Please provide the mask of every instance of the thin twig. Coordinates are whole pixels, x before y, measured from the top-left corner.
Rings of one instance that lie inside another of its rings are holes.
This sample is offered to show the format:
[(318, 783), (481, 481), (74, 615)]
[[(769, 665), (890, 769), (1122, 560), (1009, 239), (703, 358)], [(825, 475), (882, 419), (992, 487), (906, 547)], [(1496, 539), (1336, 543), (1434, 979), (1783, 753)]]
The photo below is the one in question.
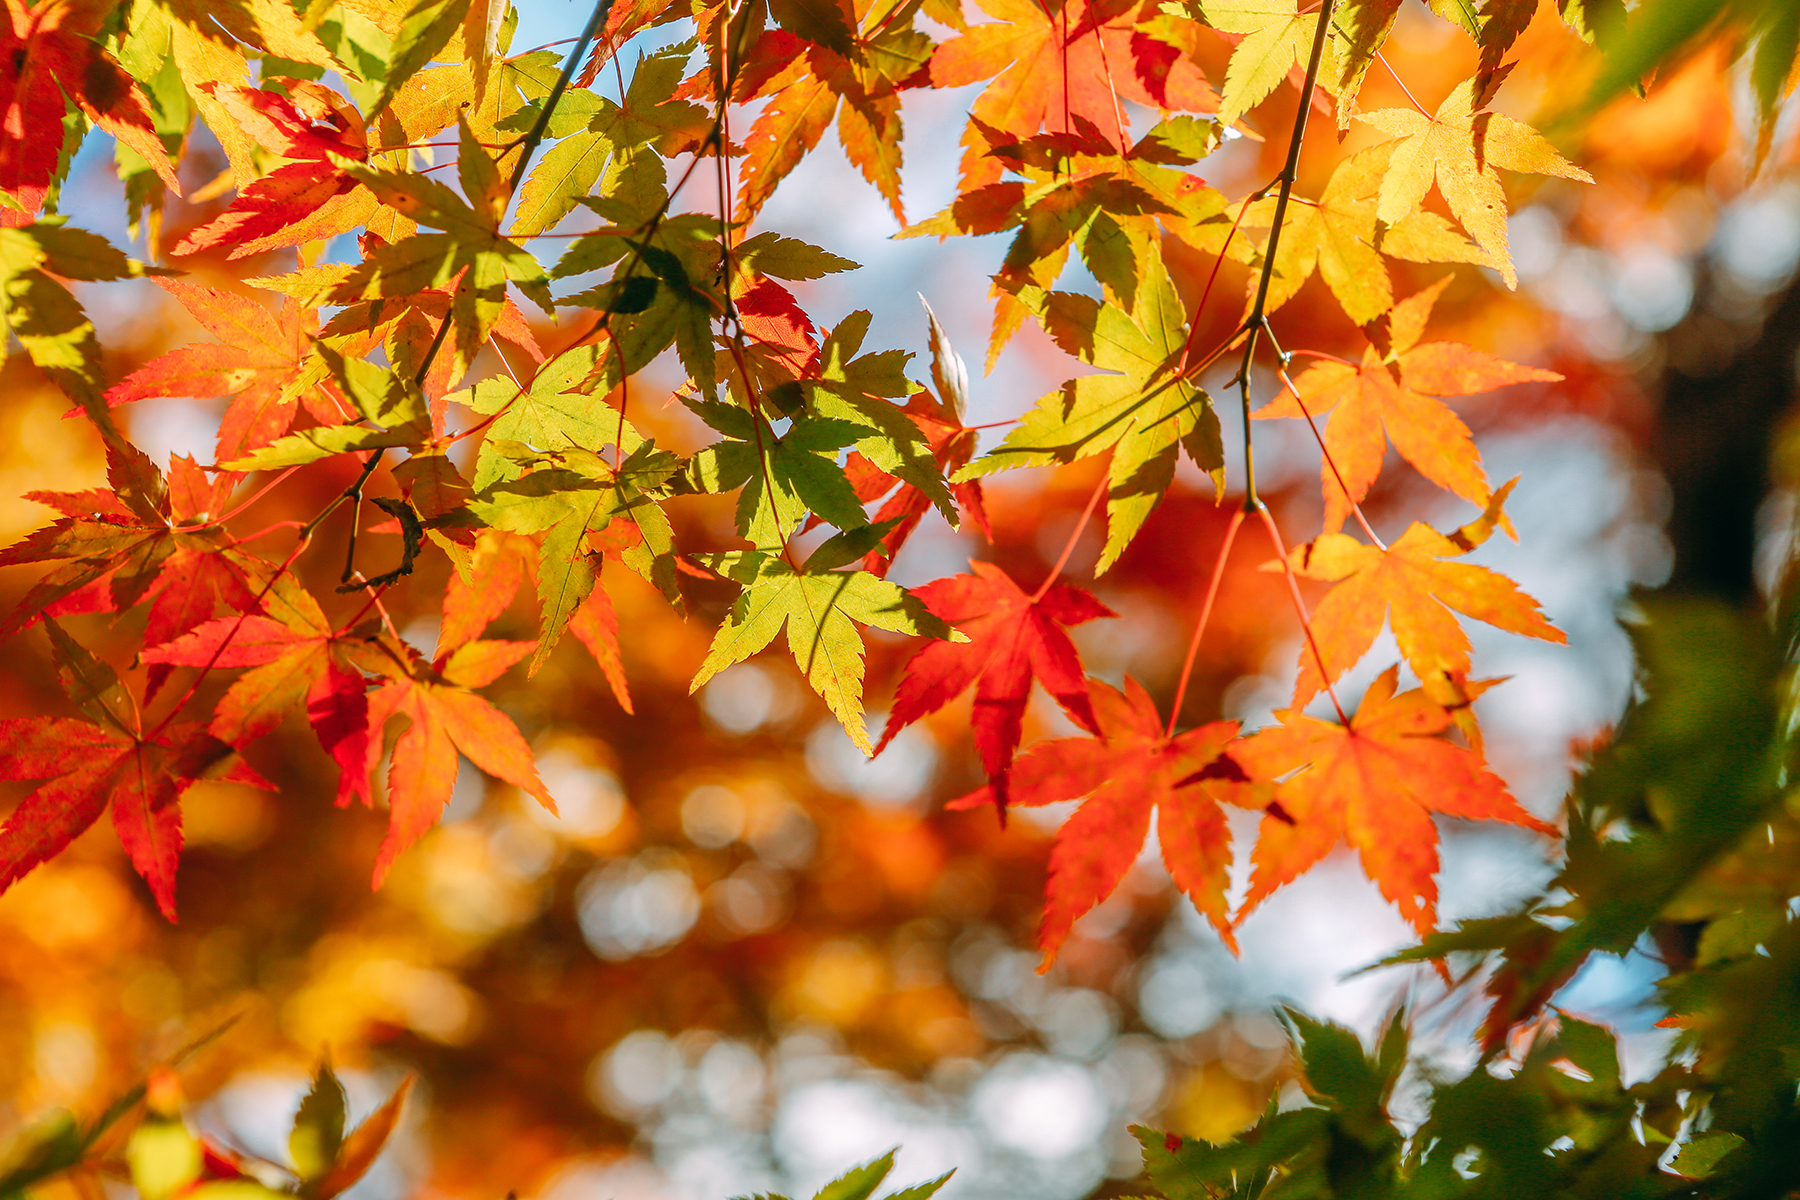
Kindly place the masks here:
[(1334, 0), (1323, 0), (1319, 11), (1311, 53), (1298, 107), (1287, 159), (1280, 177), (1280, 185), (1264, 262), (1252, 310), (1242, 327), (1248, 334), (1236, 381), (1241, 392), (1244, 441), (1246, 508), (1257, 507), (1250, 419), (1250, 377), (1258, 336), (1267, 324), (1266, 306), (1287, 207), (1296, 178), (1314, 90), (1317, 80), (1329, 29)]

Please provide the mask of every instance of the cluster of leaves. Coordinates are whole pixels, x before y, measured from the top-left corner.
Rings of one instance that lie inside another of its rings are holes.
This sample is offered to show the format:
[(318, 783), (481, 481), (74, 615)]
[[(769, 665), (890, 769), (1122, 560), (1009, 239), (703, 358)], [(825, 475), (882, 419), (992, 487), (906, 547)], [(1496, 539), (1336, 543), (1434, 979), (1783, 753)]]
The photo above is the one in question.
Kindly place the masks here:
[[(973, 736), (988, 782), (952, 808), (1082, 802), (1055, 839), (1039, 944), (1049, 965), (1079, 916), (1109, 895), (1142, 849), (1153, 816), (1172, 878), (1227, 941), (1254, 906), (1343, 843), (1422, 936), (1436, 928), (1437, 813), (1557, 832), (1521, 808), (1487, 765), (1471, 702), (1484, 691), (1460, 617), (1553, 642), (1563, 636), (1510, 580), (1465, 558), (1508, 521), (1468, 428), (1443, 400), (1562, 377), (1425, 335), (1446, 277), (1400, 299), (1390, 264), (1486, 266), (1514, 285), (1503, 172), (1592, 181), (1536, 131), (1491, 107), (1533, 3), (1438, 3), (1481, 47), (1481, 67), (1435, 106), (1362, 110), (1360, 92), (1400, 9), (1397, 0), (984, 3), (978, 24), (954, 0), (600, 4), (570, 54), (510, 50), (515, 16), (502, 0), (339, 3), (8, 0), (0, 118), (0, 303), (24, 354), (78, 406), (106, 443), (107, 487), (32, 495), (61, 516), (0, 554), (41, 574), (0, 632), (43, 626), (76, 716), (0, 721), (0, 776), (42, 782), (0, 826), (0, 889), (54, 856), (106, 813), (165, 914), (174, 919), (183, 791), (202, 779), (272, 787), (242, 756), (289, 715), (302, 713), (339, 771), (338, 803), (375, 803), (384, 759), (389, 832), (375, 859), (375, 883), (444, 810), (461, 758), (553, 807), (519, 727), (478, 692), (521, 662), (535, 673), (571, 632), (631, 709), (604, 563), (638, 574), (678, 608), (696, 587), (738, 589), (692, 687), (785, 637), (800, 671), (866, 753), (974, 688)], [(1245, 477), (1242, 509), (1266, 528), (1304, 631), (1293, 701), (1262, 731), (1221, 720), (1182, 730), (1181, 686), (1166, 715), (1144, 687), (1090, 678), (1066, 630), (1114, 613), (1054, 570), (1033, 589), (990, 562), (909, 591), (885, 574), (927, 512), (985, 531), (984, 477), (1101, 459), (1106, 534), (1096, 572), (1116, 565), (1189, 462), (1226, 493), (1225, 456), (1210, 380), (1236, 355), (1247, 447), (1257, 420), (1302, 420), (1319, 435), (1323, 527), (1291, 549)], [(868, 342), (868, 312), (819, 325), (791, 287), (856, 267), (833, 252), (750, 226), (835, 116), (840, 145), (901, 221), (901, 92), (985, 82), (964, 132), (958, 197), (905, 235), (1012, 237), (995, 285), (989, 367), (1028, 319), (1088, 371), (1045, 396), (985, 455), (966, 421), (967, 369), (933, 317), (928, 371)], [(1670, 772), (1706, 782), (1675, 731), (1627, 738), (1570, 811), (1568, 909), (1429, 938), (1413, 958), (1501, 946), (1490, 1053), (1594, 950), (1621, 950), (1658, 919), (1728, 926), (1683, 1002), (1702, 1021), (1729, 1020), (1761, 961), (1768, 906), (1743, 930), (1682, 890), (1767, 822), (1778, 775), (1745, 780), (1738, 809), (1666, 800)], [(1387, 1045), (1368, 1067), (1327, 1027), (1302, 1025), (1321, 1095), (1339, 1096), (1361, 1169), (1449, 1188), (1448, 1156), (1395, 1136), (1380, 1105), (1405, 1051)], [(70, 283), (149, 276), (211, 335), (113, 379)], [(1628, 86), (1722, 8), (1658, 3), (1626, 31), (1620, 4), (1559, 4), (1574, 37), (1623, 46), (1600, 91)], [(59, 189), (90, 125), (112, 136), (144, 263), (55, 215)], [(212, 462), (151, 463), (118, 428), (117, 409), (160, 396), (228, 399)], [(1388, 544), (1361, 512), (1392, 448), (1422, 476), (1480, 511), (1448, 534), (1418, 521)], [(163, 252), (162, 217), (195, 150), (198, 121), (222, 150), (234, 199)], [(1275, 340), (1274, 315), (1316, 274), (1365, 343), (1354, 360)], [(665, 355), (687, 376), (675, 395), (713, 436), (692, 450), (659, 445), (633, 422), (633, 382)], [(1233, 200), (1187, 169), (1246, 132), (1290, 138), (1289, 167), (1269, 186)], [(877, 746), (863, 725), (864, 626), (920, 638)], [(403, 639), (383, 598), (438, 555), (452, 568), (430, 654)], [(1385, 137), (1339, 160), (1315, 198), (1301, 194), (1296, 164), (1313, 109)], [(299, 472), (347, 485), (312, 517), (240, 536), (235, 518)], [(1212, 289), (1185, 289), (1193, 260), (1248, 269), (1244, 315), (1215, 346), (1202, 337)], [(1729, 1074), (1682, 1085), (1725, 1135), (1765, 1144), (1792, 1110), (1729, 1115)], [(1787, 6), (1753, 21), (1765, 114), (1792, 80)], [(1334, 690), (1387, 624), (1417, 685), (1402, 691), (1396, 663), (1347, 711)], [(73, 619), (141, 611), (141, 634), (123, 670), (68, 633)], [(1567, 1053), (1618, 1108), (1618, 1082), (1576, 1024), (1514, 1078), (1539, 1081)], [(1261, 812), (1249, 895), (1234, 914), (1225, 898), (1234, 853), (1223, 805)], [(680, 506), (730, 496), (735, 543), (678, 542)], [(218, 288), (176, 277), (187, 267), (292, 252), (292, 267)], [(315, 593), (293, 569), (327, 532), (349, 543), (338, 591)], [(1035, 680), (1083, 732), (1021, 748)], [(533, 641), (483, 637), (529, 579), (541, 613)], [(1485, 1104), (1468, 1079), (1439, 1094), (1447, 1143), (1481, 1144), (1453, 1115)], [(1270, 1142), (1316, 1156), (1322, 1116), (1285, 1121)], [(686, 37), (623, 66), (615, 48), (649, 29)], [(363, 534), (398, 535), (400, 562), (376, 572), (364, 560)], [(1736, 774), (1781, 755), (1774, 708), (1759, 708), (1770, 749), (1730, 759)], [(570, 327), (547, 351), (514, 295)], [(708, 172), (717, 181), (716, 216), (677, 203)], [(1775, 1037), (1747, 1010), (1732, 1031), (1751, 1054)], [(553, 264), (532, 249), (567, 221), (579, 225)], [(1100, 294), (1058, 289), (1075, 253)], [(454, 147), (454, 188), (419, 162)], [(352, 234), (358, 261), (325, 261), (326, 242)], [(1162, 118), (1134, 138), (1124, 100)], [(1307, 614), (1297, 579), (1332, 584)], [(739, 144), (733, 106), (760, 105)], [(1281, 385), (1252, 413), (1253, 387)]]
[[(7, 775), (50, 780), (15, 811), (0, 838), (0, 882), (12, 882), (64, 846), (106, 809), (171, 917), (182, 789), (201, 777), (257, 778), (237, 755), (300, 707), (342, 773), (339, 801), (371, 800), (370, 773), (386, 755), (391, 829), (374, 877), (436, 819), (454, 784), (457, 754), (550, 804), (521, 735), (475, 691), (524, 658), (534, 673), (569, 630), (593, 652), (623, 706), (631, 705), (601, 563), (614, 558), (681, 604), (683, 575), (741, 587), (693, 686), (760, 651), (781, 632), (808, 680), (864, 751), (862, 625), (934, 640), (908, 668), (882, 741), (975, 685), (975, 744), (999, 808), (1085, 797), (1101, 778), (1155, 778), (1152, 788), (1096, 791), (1057, 844), (1041, 944), (1050, 959), (1075, 917), (1111, 891), (1159, 807), (1164, 853), (1183, 888), (1229, 937), (1223, 887), (1232, 853), (1220, 803), (1265, 809), (1250, 906), (1348, 838), (1373, 877), (1423, 933), (1434, 927), (1434, 811), (1540, 827), (1481, 763), (1462, 615), (1551, 641), (1562, 637), (1506, 579), (1459, 559), (1505, 521), (1466, 426), (1438, 399), (1560, 377), (1422, 336), (1444, 283), (1396, 304), (1383, 258), (1496, 265), (1511, 282), (1499, 169), (1587, 178), (1526, 126), (1484, 108), (1493, 78), (1457, 88), (1435, 114), (1357, 108), (1360, 80), (1382, 39), (1360, 10), (1335, 17), (1229, 4), (998, 9), (974, 26), (952, 5), (603, 6), (559, 74), (549, 51), (509, 55), (505, 10), (467, 4), (396, 6), (353, 20), (245, 9), (222, 26), (149, 0), (124, 11), (40, 5), (17, 36), (32, 63), (74, 35), (112, 91), (69, 101), (67, 121), (113, 130), (142, 220), (152, 220), (198, 117), (224, 147), (237, 199), (176, 243), (171, 262), (299, 249), (298, 269), (243, 281), (274, 300), (165, 277), (156, 281), (218, 340), (173, 349), (108, 387), (92, 332), (59, 278), (112, 278), (157, 271), (37, 214), (68, 164), (37, 144), (16, 163), (8, 317), (31, 358), (66, 387), (108, 439), (109, 489), (35, 495), (63, 517), (5, 552), (4, 563), (50, 566), (7, 625), (46, 624), (86, 719), (19, 718), (5, 729)], [(1181, 733), (1134, 684), (1125, 696), (1087, 676), (1064, 628), (1112, 614), (1089, 594), (1050, 578), (1031, 594), (991, 564), (910, 592), (882, 576), (926, 510), (983, 526), (982, 476), (1106, 456), (1104, 571), (1128, 547), (1187, 457), (1224, 486), (1218, 419), (1200, 377), (1218, 356), (1242, 348), (1244, 386), (1266, 319), (1316, 268), (1371, 342), (1359, 365), (1326, 360), (1302, 374), (1256, 416), (1323, 418), (1324, 533), (1282, 560), (1282, 570), (1335, 583), (1311, 623), (1297, 692), (1279, 727), (1241, 739), (1227, 722)], [(855, 267), (831, 252), (746, 226), (835, 113), (845, 151), (899, 213), (899, 92), (990, 79), (967, 123), (961, 196), (908, 234), (1016, 233), (1000, 274), (990, 362), (1028, 315), (1091, 373), (1049, 394), (984, 456), (963, 419), (967, 372), (933, 317), (930, 384), (909, 378), (905, 353), (865, 349), (868, 313), (818, 328), (787, 285)], [(1394, 136), (1343, 161), (1316, 202), (1281, 191), (1231, 201), (1188, 171), (1306, 62), (1339, 115)], [(1388, 440), (1426, 477), (1487, 511), (1449, 537), (1418, 524), (1393, 546), (1340, 532), (1376, 480)], [(357, 471), (344, 497), (301, 525), (286, 560), (259, 557), (228, 529), (246, 475), (336, 469)], [(116, 431), (112, 410), (149, 397), (228, 396), (213, 466), (177, 459), (165, 476)], [(1233, 338), (1205, 354), (1164, 255), (1171, 243), (1252, 265), (1256, 304)], [(718, 439), (685, 455), (641, 435), (630, 415), (631, 378), (667, 351), (689, 376), (677, 395)], [(1353, 718), (1319, 722), (1300, 710), (1363, 655), (1386, 618), (1422, 688), (1396, 696), (1391, 673)], [(381, 597), (432, 553), (455, 565), (431, 657), (396, 636)], [(57, 629), (58, 618), (148, 605), (136, 692)], [(690, 20), (694, 37), (642, 56), (616, 101), (598, 91), (586, 45)], [(734, 494), (741, 548), (677, 546), (668, 509), (689, 496)], [(320, 529), (349, 518), (344, 602), (299, 587), (290, 568)], [(707, 157), (741, 180), (730, 219), (674, 210), (675, 197)], [(1018, 751), (1034, 679), (1089, 736)], [(356, 554), (365, 493), (404, 543), (397, 567), (365, 575)], [(535, 643), (480, 637), (528, 576), (542, 606)], [(546, 354), (511, 295), (588, 315), (558, 353)], [(415, 154), (454, 126), (456, 189), (413, 166)], [(592, 217), (547, 270), (526, 247), (579, 209)], [(182, 720), (204, 677), (242, 669), (204, 724)], [(14, 84), (16, 111), (64, 102), (55, 80), (25, 71)], [(1055, 289), (1073, 249), (1103, 287), (1101, 299)], [(359, 263), (316, 262), (321, 240), (357, 232)], [(1234, 47), (1220, 90), (1198, 66), (1207, 40)], [(1166, 116), (1135, 141), (1121, 118), (1122, 98)], [(766, 98), (741, 147), (730, 142), (730, 107)], [(820, 522), (837, 532), (803, 556), (792, 540)], [(957, 32), (939, 45), (913, 25), (922, 13)], [(1420, 207), (1434, 182), (1457, 223)], [(455, 444), (481, 434), (470, 473)], [(484, 349), (507, 371), (479, 378)]]
[[(1796, 1062), (1800, 1064), (1800, 926), (1792, 914), (1800, 809), (1793, 794), (1795, 631), (1800, 575), (1791, 575), (1781, 604), (1767, 616), (1738, 613), (1714, 602), (1645, 597), (1635, 633), (1644, 693), (1613, 741), (1595, 755), (1568, 801), (1567, 863), (1545, 891), (1510, 915), (1465, 922), (1385, 961), (1390, 965), (1436, 958), (1463, 964), (1463, 981), (1486, 991), (1482, 1064), (1467, 1076), (1430, 1080), (1429, 1098), (1390, 1103), (1407, 1064), (1405, 1022), (1397, 1017), (1371, 1056), (1348, 1030), (1293, 1015), (1309, 1092), (1318, 1106), (1270, 1114), (1240, 1140), (1218, 1148), (1141, 1130), (1151, 1180), (1171, 1200), (1218, 1196), (1780, 1196), (1800, 1185)], [(1655, 998), (1679, 1036), (1668, 1064), (1651, 1077), (1625, 1087), (1612, 1032), (1551, 1006), (1554, 993), (1596, 954), (1626, 955), (1635, 949), (1667, 964)], [(1424, 1110), (1429, 1118), (1404, 1136), (1395, 1119)]]

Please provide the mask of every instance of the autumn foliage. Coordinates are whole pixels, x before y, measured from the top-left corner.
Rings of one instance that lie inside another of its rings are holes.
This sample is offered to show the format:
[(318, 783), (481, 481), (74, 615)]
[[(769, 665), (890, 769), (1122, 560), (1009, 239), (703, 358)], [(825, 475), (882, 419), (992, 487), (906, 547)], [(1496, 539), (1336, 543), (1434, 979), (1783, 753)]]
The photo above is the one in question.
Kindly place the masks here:
[[(369, 868), (379, 889), (476, 770), (555, 812), (524, 679), (580, 677), (611, 720), (672, 711), (664, 678), (680, 670), (694, 693), (747, 659), (785, 659), (865, 755), (895, 754), (909, 725), (965, 721), (974, 756), (948, 823), (1079, 801), (1050, 842), (1036, 943), (1044, 971), (1154, 840), (1171, 879), (1229, 948), (1250, 912), (1342, 846), (1422, 939), (1438, 932), (1439, 816), (1522, 826), (1554, 857), (1566, 828), (1522, 807), (1487, 758), (1476, 700), (1498, 686), (1472, 654), (1469, 622), (1556, 644), (1566, 635), (1514, 580), (1468, 557), (1511, 526), (1504, 505), (1525, 480), (1491, 481), (1461, 401), (1497, 393), (1555, 405), (1569, 365), (1481, 344), (1472, 296), (1520, 283), (1508, 233), (1509, 193), (1593, 185), (1567, 123), (1539, 133), (1504, 89), (1512, 76), (1572, 72), (1545, 113), (1586, 120), (1687, 39), (1659, 4), (1627, 34), (1622, 3), (1432, 2), (1469, 51), (1466, 76), (1399, 70), (1384, 55), (1399, 0), (755, 1), (600, 0), (571, 46), (515, 51), (507, 0), (7, 2), (0, 33), (0, 291), (17, 348), (103, 448), (105, 484), (26, 493), (44, 520), (0, 553), (22, 582), (0, 633), (47, 645), (66, 704), (18, 706), (0, 722), (0, 777), (28, 783), (0, 827), (0, 891), (54, 861), (104, 816), (166, 919), (180, 914), (184, 795), (204, 783), (291, 793), (297, 778), (274, 747), (303, 725), (335, 777), (335, 804), (387, 810)], [(928, 304), (924, 359), (891, 346), (867, 309), (823, 319), (809, 289), (858, 265), (763, 216), (828, 132), (908, 238), (1001, 238), (987, 339), (955, 337), (991, 371), (1016, 347), (1068, 378), (991, 432), (971, 417), (972, 374)], [(901, 178), (907, 94), (968, 86), (954, 197), (935, 214), (909, 212)], [(1135, 618), (1104, 589), (1119, 577), (1160, 589), (1192, 636), (1099, 672), (1083, 664), (1085, 630)], [(111, 283), (184, 314), (204, 337), (126, 361), (105, 351), (83, 304)], [(91, 127), (113, 138), (132, 241), (125, 247), (65, 222), (70, 164)], [(129, 433), (138, 410), (169, 397), (222, 405), (211, 456), (151, 461)], [(1261, 729), (1223, 713), (1223, 683), (1285, 637), (1299, 645), (1291, 694)], [(1316, 446), (1319, 488), (1258, 491), (1256, 446), (1282, 424)], [(916, 534), (957, 528), (969, 566), (905, 587), (892, 577)], [(1488, 1019), (1490, 1048), (1542, 1012), (1555, 988), (1501, 977)], [(1041, 529), (1013, 486), (1033, 486), (1069, 518), (1041, 563), (1018, 549)], [(1755, 60), (1764, 154), (1792, 76)], [(1387, 629), (1400, 655), (1355, 700), (1339, 691)], [(308, 1099), (342, 1143), (342, 1099), (326, 1069)], [(1239, 150), (1273, 177), (1219, 188), (1214, 166)], [(1231, 811), (1255, 815), (1254, 839), (1233, 841)], [(1758, 46), (1794, 33), (1791, 5)]]

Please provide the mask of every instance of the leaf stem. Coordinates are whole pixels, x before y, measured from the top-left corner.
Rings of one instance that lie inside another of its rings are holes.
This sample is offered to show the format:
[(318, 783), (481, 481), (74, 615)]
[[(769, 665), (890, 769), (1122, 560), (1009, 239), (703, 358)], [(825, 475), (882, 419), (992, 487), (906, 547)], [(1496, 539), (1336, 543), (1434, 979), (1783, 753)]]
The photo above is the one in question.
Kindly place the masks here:
[(1418, 101), (1399, 74), (1392, 66), (1380, 50), (1376, 50), (1375, 56), (1393, 78), (1407, 98), (1417, 111), (1428, 119), (1432, 118), (1433, 114)]
[(1350, 722), (1335, 692), (1320, 648), (1317, 641), (1284, 544), (1274, 521), (1266, 506), (1259, 501), (1254, 505), (1276, 549), (1288, 586), (1293, 605), (1301, 623), (1304, 636), (1318, 666), (1325, 690), (1341, 723), (1347, 728)]
[(1286, 162), (1280, 177), (1280, 186), (1254, 305), (1243, 326), (1248, 335), (1236, 381), (1240, 389), (1242, 404), (1245, 469), (1245, 508), (1259, 507), (1255, 485), (1250, 413), (1250, 373), (1259, 335), (1267, 326), (1267, 298), (1273, 275), (1286, 211), (1297, 176), (1298, 165), (1330, 23), (1334, 0), (1323, 0), (1319, 11), (1309, 63), (1301, 93)]
[(1271, 330), (1268, 337), (1279, 358), (1278, 375), (1304, 416), (1319, 446), (1323, 460), (1349, 504), (1359, 524), (1366, 534), (1379, 549), (1386, 551), (1387, 546), (1372, 528), (1357, 500), (1351, 493), (1310, 411), (1287, 370), (1293, 354), (1283, 349)]
[(1048, 574), (1031, 598), (1031, 603), (1035, 604), (1044, 597), (1060, 576), (1108, 485), (1111, 465), (1103, 471), (1060, 555)]
[(1323, 459), (1337, 484), (1344, 494), (1359, 524), (1374, 545), (1383, 551), (1387, 551), (1387, 545), (1375, 532), (1368, 521), (1359, 503), (1352, 495), (1313, 417), (1304, 400), (1289, 376), (1284, 362), (1278, 373), (1281, 380), (1300, 409), (1320, 448)]
[(1247, 514), (1241, 507), (1233, 514), (1214, 564), (1200, 615), (1193, 631), (1175, 693), (1165, 733), (1165, 739), (1174, 737), (1180, 714), (1202, 639), (1221, 584), (1224, 569), (1236, 536)]

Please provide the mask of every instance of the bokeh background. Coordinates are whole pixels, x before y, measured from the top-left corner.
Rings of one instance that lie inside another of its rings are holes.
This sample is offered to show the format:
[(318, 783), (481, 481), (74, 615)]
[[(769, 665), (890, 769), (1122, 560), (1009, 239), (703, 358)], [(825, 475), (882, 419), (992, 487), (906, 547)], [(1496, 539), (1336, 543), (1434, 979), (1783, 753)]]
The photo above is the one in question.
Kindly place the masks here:
[[(1255, 913), (1234, 958), (1177, 893), (1150, 846), (1116, 894), (1081, 921), (1054, 969), (1040, 976), (1032, 947), (1050, 835), (1067, 811), (944, 814), (943, 803), (979, 784), (964, 701), (904, 733), (880, 759), (866, 763), (780, 654), (763, 655), (686, 694), (728, 594), (697, 587), (685, 621), (633, 576), (608, 568), (636, 710), (627, 715), (573, 642), (529, 683), (515, 670), (489, 692), (532, 740), (560, 819), (465, 763), (444, 819), (372, 894), (366, 882), (385, 814), (332, 808), (333, 772), (303, 727), (285, 728), (255, 759), (280, 792), (204, 784), (187, 796), (180, 925), (163, 923), (105, 828), (0, 897), (0, 1129), (59, 1105), (91, 1113), (174, 1047), (229, 1016), (239, 1023), (186, 1071), (201, 1128), (223, 1144), (278, 1160), (308, 1074), (328, 1054), (365, 1113), (407, 1072), (420, 1075), (400, 1138), (353, 1195), (691, 1200), (809, 1188), (896, 1145), (905, 1181), (957, 1170), (944, 1196), (1058, 1200), (1125, 1187), (1139, 1166), (1130, 1122), (1222, 1139), (1295, 1084), (1275, 1006), (1285, 1002), (1366, 1030), (1408, 1003), (1426, 1049), (1448, 1068), (1468, 1061), (1472, 1006), (1424, 972), (1358, 970), (1411, 940), (1410, 930), (1341, 852)], [(1461, 402), (1495, 481), (1523, 475), (1510, 507), (1520, 542), (1489, 541), (1474, 558), (1514, 577), (1570, 636), (1565, 649), (1473, 629), (1481, 672), (1511, 678), (1479, 702), (1491, 762), (1532, 810), (1554, 814), (1579, 748), (1622, 711), (1633, 676), (1617, 617), (1631, 587), (1677, 583), (1706, 534), (1703, 454), (1680, 424), (1681, 398), (1775, 355), (1791, 384), (1795, 319), (1786, 300), (1800, 249), (1800, 196), (1749, 180), (1730, 99), (1746, 85), (1719, 57), (1699, 58), (1562, 143), (1598, 184), (1510, 179), (1519, 291), (1472, 267), (1458, 268), (1430, 336), (1460, 339), (1567, 377)], [(981, 377), (1002, 239), (894, 239), (900, 226), (827, 135), (758, 220), (865, 264), (799, 290), (820, 325), (867, 307), (874, 343), (925, 351), (924, 295), (972, 366), (970, 422), (1007, 420), (1080, 368), (1030, 329)], [(1117, 684), (1129, 672), (1165, 705), (1228, 513), (1198, 475), (1184, 476), (1120, 566), (1090, 586), (1122, 616), (1075, 632), (1091, 671)], [(1267, 722), (1289, 693), (1299, 641), (1259, 534), (1246, 534), (1231, 565), (1183, 719)], [(1030, 586), (1055, 562), (1094, 483), (1091, 465), (993, 479), (994, 545), (928, 517), (893, 569), (898, 582), (918, 584), (987, 558)], [(12, 541), (48, 518), (24, 491), (93, 486), (104, 477), (97, 443), (15, 356), (0, 405), (0, 536)], [(1444, 822), (1443, 920), (1494, 913), (1544, 884), (1550, 850), (1532, 834)], [(111, 283), (82, 290), (117, 373), (203, 334), (152, 285)], [(966, 90), (909, 93), (904, 183), (908, 216), (923, 219), (952, 198)], [(1623, 1028), (1633, 1073), (1655, 1063), (1664, 1043), (1640, 1003), (1660, 968), (1650, 952), (1592, 962), (1558, 1002)], [(1526, 36), (1497, 107), (1546, 126), (1593, 64), (1547, 6)], [(1408, 0), (1386, 58), (1428, 107), (1473, 70), (1477, 53), (1460, 31)], [(1292, 540), (1318, 528), (1317, 451), (1305, 429), (1258, 425), (1259, 476)], [(200, 399), (140, 402), (126, 414), (132, 439), (153, 455), (210, 454), (219, 405)], [(126, 239), (109, 142), (89, 138), (62, 202), (73, 223)], [(1270, 139), (1235, 138), (1197, 170), (1234, 199), (1274, 175), (1292, 88), (1270, 107)], [(1472, 514), (1392, 461), (1370, 510), (1383, 533)], [(0, 706), (8, 715), (62, 711), (39, 632), (0, 654)], [(1356, 337), (1316, 279), (1276, 318), (1285, 341), (1343, 352)], [(679, 374), (660, 362), (634, 385), (634, 418), (679, 449), (705, 440), (679, 405), (658, 408)], [(440, 560), (392, 595), (408, 639), (430, 650), (446, 567)], [(524, 0), (515, 51), (572, 37), (587, 14), (567, 0)], [(1785, 549), (1794, 503), (1752, 487), (1765, 578)], [(907, 647), (871, 633), (869, 697), (877, 725)], [(725, 511), (699, 498), (678, 513), (683, 545), (702, 548), (727, 536)], [(311, 514), (334, 485), (278, 491), (238, 527)], [(291, 254), (247, 263), (181, 262), (208, 283), (289, 268)], [(1300, 189), (1315, 194), (1341, 150), (1329, 130), (1316, 126)], [(1228, 335), (1245, 279), (1227, 265), (1208, 332)], [(221, 199), (169, 207), (164, 242), (219, 210)], [(1347, 704), (1394, 654), (1386, 636), (1344, 688)], [(1070, 729), (1048, 701), (1031, 710), (1027, 740)], [(1390, 75), (1375, 69), (1363, 105), (1405, 104)], [(493, 635), (531, 637), (536, 613), (521, 600)], [(1394, 263), (1401, 295), (1451, 270)], [(1068, 567), (1085, 585), (1101, 531), (1088, 529)], [(640, 50), (677, 39), (659, 30), (620, 50), (624, 75)], [(332, 572), (342, 551), (327, 538), (305, 569)], [(1191, 304), (1210, 264), (1194, 262), (1178, 282)], [(186, 170), (202, 184), (224, 165), (196, 152)], [(1233, 447), (1236, 403), (1212, 380)], [(1765, 436), (1787, 403), (1780, 393), (1756, 417)], [(0, 576), (9, 600), (30, 582), (15, 568)], [(681, 203), (715, 210), (710, 180)], [(552, 349), (580, 325), (538, 328)], [(1098, 293), (1075, 265), (1062, 286)]]

